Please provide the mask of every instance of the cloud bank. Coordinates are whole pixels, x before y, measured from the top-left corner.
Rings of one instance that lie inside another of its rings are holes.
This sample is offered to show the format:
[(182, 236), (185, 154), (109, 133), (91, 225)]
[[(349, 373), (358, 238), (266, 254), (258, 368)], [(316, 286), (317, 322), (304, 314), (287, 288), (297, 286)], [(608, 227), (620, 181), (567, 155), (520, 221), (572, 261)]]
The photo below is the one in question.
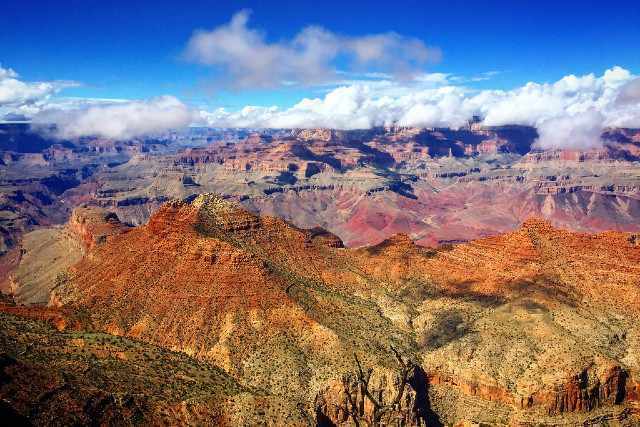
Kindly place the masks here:
[(173, 96), (164, 96), (146, 101), (127, 101), (111, 103), (104, 103), (72, 109), (51, 109), (43, 111), (35, 116), (33, 120), (36, 126), (40, 125), (44, 128), (55, 124), (54, 137), (69, 139), (87, 136), (101, 137), (122, 140), (188, 126), (193, 121), (193, 113), (187, 106)]
[(602, 74), (570, 75), (550, 83), (531, 82), (511, 90), (474, 90), (464, 85), (484, 76), (465, 78), (444, 73), (416, 74), (409, 80), (397, 80), (392, 74), (376, 72), (366, 74), (343, 72), (340, 86), (325, 85), (317, 86), (326, 93), (321, 97), (303, 99), (288, 109), (275, 106), (247, 106), (235, 112), (224, 109), (206, 110), (189, 107), (174, 97), (166, 96), (148, 100), (113, 100), (74, 98), (61, 98), (53, 96), (70, 83), (60, 82), (24, 82), (13, 70), (0, 67), (0, 117), (29, 117), (43, 129), (50, 129), (49, 125), (55, 125), (55, 136), (61, 138), (92, 136), (119, 139), (127, 139), (184, 127), (192, 124), (216, 127), (267, 128), (306, 128), (323, 127), (341, 129), (358, 129), (390, 125), (425, 127), (462, 127), (473, 115), (480, 115), (489, 126), (514, 124), (536, 126), (540, 136), (536, 144), (540, 148), (593, 148), (601, 145), (600, 136), (605, 127), (623, 127), (640, 128), (640, 78), (620, 67), (613, 67)]
[(239, 89), (254, 88), (271, 88), (286, 85), (299, 84), (308, 85), (324, 83), (337, 77), (336, 60), (345, 59), (350, 69), (384, 70), (392, 73), (397, 77), (410, 76), (419, 67), (430, 61), (438, 61), (441, 55), (439, 49), (427, 47), (422, 40), (400, 35), (392, 32), (355, 37), (339, 35), (319, 26), (306, 27), (290, 40), (270, 43), (262, 32), (248, 27), (249, 12), (245, 9), (235, 14), (229, 23), (208, 31), (202, 30), (195, 32), (187, 43), (185, 57), (194, 62), (220, 68), (224, 76), (223, 82)]
[(13, 70), (9, 68), (3, 68), (0, 64), (0, 113), (25, 114), (29, 114), (38, 110), (38, 106), (46, 102), (51, 96), (64, 88), (77, 85), (77, 83), (56, 81), (52, 82), (26, 82), (19, 79), (19, 75)]
[(215, 127), (295, 128), (324, 127), (351, 129), (397, 124), (403, 126), (436, 127), (461, 127), (474, 115), (484, 116), (484, 124), (491, 126), (513, 124), (536, 126), (540, 131), (539, 148), (592, 148), (600, 145), (599, 135), (605, 127), (640, 127), (640, 97), (638, 93), (638, 80), (629, 71), (619, 67), (613, 67), (600, 76), (589, 74), (582, 76), (569, 75), (553, 83), (528, 83), (512, 90), (474, 90), (454, 84), (456, 79), (442, 75), (432, 78), (423, 75), (421, 81), (436, 82), (436, 87), (412, 86), (389, 80), (378, 81), (374, 83), (358, 83), (333, 89), (322, 98), (304, 99), (290, 108), (248, 106), (234, 113), (221, 108), (211, 112), (201, 111), (200, 116), (202, 122)]
[(640, 78), (636, 78), (626, 83), (621, 87), (615, 102), (619, 105), (623, 105), (636, 104), (640, 101)]
[(603, 130), (605, 117), (599, 112), (594, 110), (590, 110), (585, 112), (569, 115), (563, 115), (545, 120), (537, 126), (539, 138), (536, 143), (536, 147), (543, 150), (559, 148), (568, 149), (588, 149), (600, 147), (602, 143), (600, 138)]

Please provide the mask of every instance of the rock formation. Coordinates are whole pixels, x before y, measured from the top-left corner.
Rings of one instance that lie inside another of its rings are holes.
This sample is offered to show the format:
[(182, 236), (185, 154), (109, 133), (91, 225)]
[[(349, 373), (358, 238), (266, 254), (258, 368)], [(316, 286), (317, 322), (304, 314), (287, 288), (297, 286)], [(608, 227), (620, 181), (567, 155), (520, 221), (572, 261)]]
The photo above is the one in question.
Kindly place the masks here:
[[(51, 292), (49, 308), (4, 306), (3, 312), (49, 320), (66, 335), (65, 327), (138, 342), (186, 355), (196, 364), (212, 364), (256, 399), (262, 393), (271, 410), (261, 410), (256, 400), (234, 403), (240, 417), (254, 417), (257, 411), (265, 422), (310, 423), (351, 423), (355, 409), (361, 419), (373, 416), (376, 405), (361, 391), (365, 382), (386, 416), (412, 424), (454, 424), (462, 422), (513, 425), (608, 422), (637, 423), (640, 392), (640, 328), (638, 322), (640, 306), (640, 250), (629, 233), (580, 234), (557, 229), (545, 220), (530, 219), (514, 232), (470, 242), (431, 249), (418, 246), (406, 235), (399, 235), (373, 247), (344, 249), (339, 239), (323, 230), (301, 230), (277, 218), (255, 216), (231, 200), (204, 194), (192, 200), (168, 202), (144, 225), (109, 237), (92, 247), (83, 259), (65, 271), (65, 277)], [(195, 399), (188, 404), (203, 405), (198, 420), (213, 420), (211, 401)], [(405, 363), (413, 361), (407, 375), (400, 375), (398, 356)], [(385, 407), (396, 399), (404, 376), (406, 383), (398, 403)], [(228, 406), (215, 406), (222, 417), (229, 417)], [(142, 416), (154, 419), (147, 408)], [(20, 405), (11, 407), (21, 415)]]
[(73, 210), (68, 223), (65, 227), (55, 227), (38, 229), (28, 233), (24, 236), (18, 248), (13, 268), (7, 271), (8, 292), (13, 295), (14, 299), (21, 304), (29, 305), (47, 303), (51, 290), (65, 280), (67, 269), (79, 261), (87, 251), (99, 244), (105, 243), (108, 237), (119, 234), (126, 231), (127, 227), (120, 223), (115, 214), (96, 207), (80, 207)]
[[(209, 192), (221, 193), (240, 201), (253, 212), (281, 217), (304, 229), (319, 226), (339, 236), (347, 247), (376, 244), (397, 233), (406, 233), (423, 245), (465, 241), (510, 231), (531, 215), (545, 217), (558, 226), (579, 231), (638, 231), (640, 182), (635, 172), (640, 155), (640, 131), (631, 129), (607, 129), (603, 134), (604, 146), (596, 150), (578, 151), (558, 150), (538, 151), (535, 147), (536, 129), (524, 126), (483, 127), (475, 123), (459, 130), (391, 127), (349, 131), (325, 129), (290, 130), (192, 129), (188, 134), (129, 141), (87, 140), (60, 143), (48, 141), (20, 153), (13, 143), (1, 146), (0, 205), (0, 255), (18, 246), (23, 235), (39, 226), (65, 223), (74, 207), (89, 204), (113, 210), (125, 224), (143, 225), (164, 202)], [(23, 134), (25, 147), (29, 147), (27, 132)]]
[[(373, 421), (375, 412), (399, 395), (398, 362), (393, 350), (414, 364), (400, 399), (385, 415), (403, 423), (517, 425), (638, 424), (640, 389), (640, 247), (638, 235), (640, 131), (608, 128), (602, 149), (587, 151), (535, 151), (535, 129), (519, 126), (491, 128), (472, 124), (462, 129), (391, 128), (341, 132), (323, 129), (295, 131), (200, 130), (186, 138), (121, 142), (97, 140), (52, 144), (38, 140), (21, 152), (12, 141), (1, 146), (0, 160), (0, 290), (12, 296), (0, 302), (0, 377), (0, 413), (42, 425), (63, 414), (69, 423), (85, 423), (91, 418), (107, 424), (132, 417), (153, 424), (275, 424), (351, 423), (356, 419)], [(172, 389), (161, 391), (161, 366), (168, 366)], [(363, 392), (365, 382), (378, 405)], [(38, 403), (41, 396), (52, 396), (47, 405)], [(129, 380), (149, 375), (151, 382)], [(158, 399), (139, 399), (140, 395), (157, 395)]]

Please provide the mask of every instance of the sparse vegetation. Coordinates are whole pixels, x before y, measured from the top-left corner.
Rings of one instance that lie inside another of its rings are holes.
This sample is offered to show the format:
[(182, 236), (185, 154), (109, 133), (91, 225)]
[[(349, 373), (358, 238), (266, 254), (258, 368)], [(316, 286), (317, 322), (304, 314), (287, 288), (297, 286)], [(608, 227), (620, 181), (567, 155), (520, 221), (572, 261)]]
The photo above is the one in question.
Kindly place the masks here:
[(346, 414), (347, 418), (351, 418), (356, 426), (365, 425), (375, 427), (394, 424), (401, 425), (407, 425), (413, 421), (420, 425), (421, 421), (408, 395), (409, 380), (415, 368), (415, 364), (410, 359), (404, 359), (395, 348), (390, 347), (398, 363), (394, 387), (394, 394), (386, 399), (384, 388), (374, 388), (370, 381), (373, 373), (373, 368), (364, 369), (355, 353), (354, 357), (356, 368), (355, 373), (345, 374), (342, 379), (343, 391), (346, 399), (343, 404), (338, 405), (338, 410)]

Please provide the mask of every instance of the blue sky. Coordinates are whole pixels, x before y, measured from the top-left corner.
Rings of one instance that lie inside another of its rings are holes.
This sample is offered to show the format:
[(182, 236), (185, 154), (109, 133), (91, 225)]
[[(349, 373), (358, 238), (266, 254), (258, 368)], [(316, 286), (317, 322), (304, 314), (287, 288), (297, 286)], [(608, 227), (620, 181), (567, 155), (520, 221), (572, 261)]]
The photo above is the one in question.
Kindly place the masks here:
[(193, 63), (184, 59), (185, 48), (195, 29), (211, 29), (229, 22), (233, 14), (243, 9), (251, 9), (249, 27), (264, 31), (266, 42), (290, 40), (307, 25), (319, 25), (334, 33), (353, 37), (393, 31), (403, 36), (420, 39), (427, 45), (439, 48), (443, 54), (440, 62), (423, 64), (424, 70), (470, 77), (489, 71), (501, 71), (491, 79), (468, 84), (481, 89), (488, 88), (509, 89), (530, 81), (554, 81), (568, 74), (600, 73), (616, 64), (637, 73), (640, 68), (640, 8), (637, 2), (618, 2), (584, 1), (580, 2), (536, 1), (529, 5), (517, 1), (487, 2), (450, 1), (429, 3), (416, 1), (370, 2), (313, 2), (115, 1), (52, 1), (8, 0), (3, 6), (0, 29), (0, 62), (19, 73), (21, 79), (32, 81), (69, 80), (79, 82), (81, 86), (64, 90), (59, 96), (141, 99), (166, 94), (173, 95), (188, 103), (233, 109), (249, 104), (290, 106), (305, 96), (318, 96), (318, 88), (305, 85), (285, 88), (231, 90), (219, 87), (214, 91), (205, 89), (220, 71), (215, 67)]

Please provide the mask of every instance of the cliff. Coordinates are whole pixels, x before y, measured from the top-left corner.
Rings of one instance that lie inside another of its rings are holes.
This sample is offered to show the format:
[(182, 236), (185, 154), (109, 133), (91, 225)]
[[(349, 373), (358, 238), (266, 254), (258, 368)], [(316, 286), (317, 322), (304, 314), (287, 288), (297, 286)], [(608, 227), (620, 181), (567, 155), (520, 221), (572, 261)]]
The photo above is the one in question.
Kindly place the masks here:
[(76, 234), (85, 247), (90, 250), (97, 244), (104, 243), (110, 237), (124, 232), (128, 227), (121, 223), (117, 215), (104, 209), (96, 207), (78, 207), (72, 211), (71, 216), (68, 222), (68, 227), (71, 232)]

